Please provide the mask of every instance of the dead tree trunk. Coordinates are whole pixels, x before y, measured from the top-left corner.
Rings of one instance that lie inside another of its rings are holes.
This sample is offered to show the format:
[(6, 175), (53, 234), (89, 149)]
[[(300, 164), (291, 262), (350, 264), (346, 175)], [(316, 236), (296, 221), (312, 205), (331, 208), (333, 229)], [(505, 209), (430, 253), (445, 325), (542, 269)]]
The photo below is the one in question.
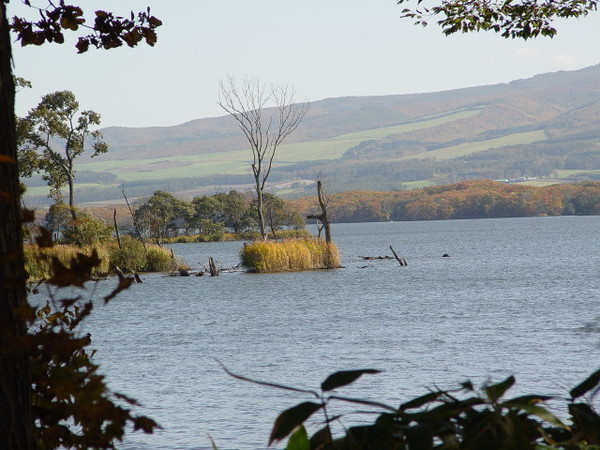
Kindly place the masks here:
[(318, 199), (321, 210), (321, 214), (308, 215), (307, 218), (319, 220), (322, 224), (325, 232), (325, 240), (327, 243), (331, 243), (331, 235), (330, 224), (327, 213), (327, 200), (323, 192), (322, 184), (321, 180), (317, 180), (317, 185)]
[(119, 249), (122, 249), (122, 245), (118, 228), (117, 221), (117, 212), (116, 207), (113, 211), (113, 220), (116, 237)]
[(408, 265), (407, 261), (403, 258), (399, 257), (391, 245), (390, 244), (390, 248), (395, 258), (399, 263), (402, 266), (406, 266)]
[(125, 192), (124, 184), (122, 187), (121, 191), (124, 198), (129, 211), (132, 218), (134, 228), (144, 248), (145, 254), (146, 252), (147, 255), (148, 251), (145, 240), (142, 234), (138, 223), (135, 216), (135, 213), (129, 202)]
[(209, 257), (209, 271), (211, 276), (217, 276), (219, 275), (219, 271), (216, 266), (212, 257)]

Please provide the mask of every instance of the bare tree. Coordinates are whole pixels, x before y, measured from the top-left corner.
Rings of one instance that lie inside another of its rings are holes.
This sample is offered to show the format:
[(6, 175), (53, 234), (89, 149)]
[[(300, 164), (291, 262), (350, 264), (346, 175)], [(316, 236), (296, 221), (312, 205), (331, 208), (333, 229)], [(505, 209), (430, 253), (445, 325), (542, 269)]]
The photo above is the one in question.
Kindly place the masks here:
[(318, 173), (316, 182), (317, 186), (318, 201), (321, 209), (321, 214), (316, 214), (308, 215), (306, 219), (314, 219), (318, 221), (317, 225), (318, 229), (318, 234), (320, 238), (321, 232), (323, 229), (325, 232), (325, 240), (328, 244), (332, 242), (331, 237), (331, 231), (327, 208), (328, 208), (330, 198), (325, 191), (323, 186), (322, 177)]
[[(257, 208), (259, 227), (262, 238), (266, 239), (265, 221), (263, 210), (263, 194), (277, 149), (288, 136), (298, 127), (309, 108), (309, 104), (305, 102), (295, 103), (295, 89), (290, 86), (268, 86), (262, 83), (256, 78), (244, 78), (242, 82), (238, 84), (234, 78), (230, 76), (225, 80), (220, 82), (219, 105), (237, 121), (252, 150), (253, 160), (251, 166), (254, 178), (257, 198)], [(267, 107), (270, 103), (274, 107)]]

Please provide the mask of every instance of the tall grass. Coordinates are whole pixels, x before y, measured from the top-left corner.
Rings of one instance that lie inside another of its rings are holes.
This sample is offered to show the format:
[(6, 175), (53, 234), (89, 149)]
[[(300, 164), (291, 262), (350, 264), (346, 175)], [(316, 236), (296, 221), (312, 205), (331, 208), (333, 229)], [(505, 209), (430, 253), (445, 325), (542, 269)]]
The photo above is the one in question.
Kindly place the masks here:
[(55, 245), (51, 247), (41, 249), (35, 245), (25, 245), (24, 249), (26, 269), (29, 275), (29, 281), (36, 281), (51, 278), (51, 261), (54, 256), (68, 268), (72, 258), (79, 252), (89, 256), (94, 249), (102, 263), (91, 272), (95, 275), (100, 276), (113, 272), (117, 266), (127, 272), (133, 271), (138, 272), (165, 272), (178, 269), (180, 267), (187, 267), (183, 261), (176, 257), (172, 257), (171, 250), (153, 245), (149, 245), (145, 251), (141, 242), (132, 238), (126, 237), (122, 240), (122, 249), (113, 243), (88, 247), (81, 247), (69, 245)]
[(240, 255), (243, 267), (250, 271), (263, 273), (289, 271), (296, 271), (320, 269), (330, 269), (340, 267), (339, 253), (336, 245), (319, 239), (309, 238), (311, 239), (289, 239), (281, 241), (257, 241), (244, 245)]
[(25, 266), (31, 281), (45, 279), (52, 276), (51, 269), (51, 262), (53, 258), (57, 258), (63, 265), (69, 267), (71, 259), (77, 255), (77, 253), (82, 253), (89, 256), (95, 249), (101, 262), (99, 266), (91, 272), (95, 275), (102, 275), (108, 273), (109, 269), (109, 253), (107, 248), (103, 246), (80, 247), (68, 245), (56, 245), (46, 248), (40, 248), (35, 245), (24, 245)]

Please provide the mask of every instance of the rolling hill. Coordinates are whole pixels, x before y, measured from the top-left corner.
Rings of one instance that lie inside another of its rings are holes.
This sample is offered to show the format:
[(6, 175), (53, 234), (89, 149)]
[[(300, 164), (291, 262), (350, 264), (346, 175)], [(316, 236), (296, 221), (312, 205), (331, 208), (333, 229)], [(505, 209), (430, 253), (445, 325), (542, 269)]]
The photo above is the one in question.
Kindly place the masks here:
[[(508, 83), (432, 93), (390, 96), (332, 98), (314, 102), (300, 127), (279, 150), (271, 177), (272, 187), (289, 196), (313, 194), (310, 182), (319, 171), (335, 191), (355, 189), (392, 190), (478, 178), (507, 179), (522, 177), (557, 178), (564, 180), (600, 179), (600, 65), (574, 71), (550, 73)], [(172, 127), (135, 128), (113, 127), (101, 130), (111, 149), (109, 153), (93, 159), (80, 159), (77, 192), (79, 202), (121, 199), (120, 185), (124, 182), (129, 196), (147, 196), (159, 188), (188, 197), (232, 188), (247, 189), (251, 180), (249, 162), (251, 155), (235, 122), (227, 116), (195, 120)], [(29, 203), (39, 203), (44, 198), (40, 180), (31, 179), (29, 194)]]

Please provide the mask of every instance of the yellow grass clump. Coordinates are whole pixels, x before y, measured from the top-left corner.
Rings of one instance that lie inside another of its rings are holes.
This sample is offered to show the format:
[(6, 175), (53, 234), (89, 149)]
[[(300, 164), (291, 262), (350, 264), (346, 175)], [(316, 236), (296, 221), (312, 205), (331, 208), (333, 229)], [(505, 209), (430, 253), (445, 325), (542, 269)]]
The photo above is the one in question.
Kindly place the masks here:
[(169, 249), (159, 247), (155, 245), (147, 245), (146, 251), (141, 242), (125, 237), (123, 241), (123, 248), (119, 248), (115, 243), (86, 247), (81, 247), (69, 245), (55, 245), (51, 247), (41, 248), (35, 245), (24, 245), (25, 267), (29, 275), (29, 281), (37, 281), (51, 278), (52, 274), (51, 267), (51, 262), (54, 256), (68, 268), (71, 261), (79, 252), (89, 256), (95, 249), (101, 262), (98, 266), (91, 271), (93, 275), (102, 276), (114, 271), (118, 267), (125, 271), (148, 272), (164, 272), (176, 269), (180, 267), (186, 267), (185, 263), (177, 257), (173, 258)]
[(51, 247), (40, 248), (36, 245), (24, 245), (25, 266), (31, 281), (40, 280), (48, 278), (52, 276), (50, 265), (53, 258), (55, 257), (68, 268), (72, 259), (79, 253), (90, 256), (95, 249), (100, 260), (100, 265), (91, 272), (97, 275), (102, 275), (108, 273), (109, 269), (109, 259), (108, 250), (103, 246), (80, 247), (69, 245), (55, 245)]
[(340, 267), (339, 253), (336, 245), (319, 239), (308, 238), (306, 239), (288, 239), (280, 241), (257, 241), (244, 245), (240, 255), (243, 266), (250, 271), (264, 273), (290, 271), (296, 271), (320, 269), (331, 269)]

